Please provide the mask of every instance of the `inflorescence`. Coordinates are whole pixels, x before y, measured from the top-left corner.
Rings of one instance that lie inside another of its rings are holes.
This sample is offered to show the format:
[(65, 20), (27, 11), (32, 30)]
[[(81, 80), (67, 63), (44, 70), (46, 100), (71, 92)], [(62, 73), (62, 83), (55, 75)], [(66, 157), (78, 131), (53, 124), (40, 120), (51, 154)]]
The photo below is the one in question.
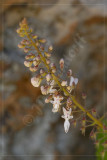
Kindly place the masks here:
[[(35, 76), (31, 78), (31, 82), (34, 87), (39, 87), (40, 85), (41, 93), (44, 95), (48, 95), (46, 99), (45, 98), (45, 103), (50, 103), (53, 105), (52, 110), (52, 112), (56, 113), (57, 112), (63, 111), (63, 115), (60, 117), (64, 118), (64, 129), (66, 133), (68, 132), (70, 125), (69, 119), (74, 119), (72, 122), (73, 122), (74, 126), (76, 126), (76, 120), (74, 118), (74, 113), (77, 112), (82, 112), (81, 125), (81, 130), (84, 135), (85, 133), (85, 129), (87, 124), (86, 115), (87, 115), (89, 119), (87, 120), (92, 123), (87, 125), (92, 126), (96, 125), (96, 127), (101, 128), (103, 129), (104, 127), (100, 120), (96, 118), (96, 111), (94, 110), (90, 111), (86, 110), (83, 106), (78, 103), (73, 94), (76, 87), (78, 83), (78, 78), (73, 78), (73, 74), (71, 69), (69, 69), (66, 75), (66, 80), (63, 80), (60, 75), (57, 74), (57, 69), (55, 64), (51, 62), (50, 58), (51, 58), (53, 47), (49, 45), (48, 49), (45, 49), (45, 45), (46, 41), (45, 39), (40, 39), (37, 35), (33, 35), (33, 31), (29, 27), (26, 20), (25, 18), (20, 24), (20, 28), (16, 30), (20, 37), (24, 37), (24, 38), (18, 46), (19, 48), (23, 48), (25, 53), (26, 53), (24, 64), (27, 68), (28, 67), (31, 72), (36, 72)], [(64, 67), (64, 59), (60, 59), (59, 64), (60, 69), (62, 74)], [(83, 99), (87, 98), (85, 94), (82, 95)]]

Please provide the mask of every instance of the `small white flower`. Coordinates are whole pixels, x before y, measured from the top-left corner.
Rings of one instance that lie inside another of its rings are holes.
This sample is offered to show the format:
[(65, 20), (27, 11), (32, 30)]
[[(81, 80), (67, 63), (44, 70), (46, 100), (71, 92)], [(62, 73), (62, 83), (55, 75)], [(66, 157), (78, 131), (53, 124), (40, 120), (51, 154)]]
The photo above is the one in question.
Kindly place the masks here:
[(51, 94), (56, 92), (56, 90), (55, 88), (54, 90), (52, 85), (49, 90), (50, 95)]
[(61, 85), (63, 86), (67, 86), (67, 81), (62, 81)]
[(31, 77), (31, 82), (34, 87), (39, 87), (40, 84), (42, 80), (40, 79), (42, 78), (33, 77), (32, 79)]
[(68, 112), (63, 106), (63, 111), (64, 115), (60, 116), (65, 119), (64, 125), (64, 129), (66, 133), (68, 132), (70, 125), (70, 124), (69, 120), (73, 118), (73, 116), (71, 116), (72, 109), (70, 108)]
[(49, 82), (51, 79), (52, 78), (50, 74), (47, 74), (46, 76), (46, 80)]
[(54, 100), (53, 101), (49, 101), (53, 104), (53, 107), (52, 112), (58, 112), (59, 108), (59, 106), (62, 104), (60, 103), (63, 99), (63, 97), (58, 96), (54, 97)]
[(75, 85), (77, 85), (78, 81), (78, 78), (74, 78), (72, 75), (70, 78), (70, 86), (72, 86), (74, 82)]

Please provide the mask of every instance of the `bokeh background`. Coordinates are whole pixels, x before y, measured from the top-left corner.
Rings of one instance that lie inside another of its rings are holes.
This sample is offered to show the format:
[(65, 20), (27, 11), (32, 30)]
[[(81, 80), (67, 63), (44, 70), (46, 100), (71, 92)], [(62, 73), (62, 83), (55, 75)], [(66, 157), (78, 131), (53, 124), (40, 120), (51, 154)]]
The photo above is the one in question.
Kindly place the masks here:
[(16, 31), (20, 22), (25, 16), (36, 34), (43, 38), (46, 38), (48, 45), (52, 44), (54, 48), (52, 55), (54, 63), (58, 64), (58, 61), (62, 56), (65, 60), (65, 74), (68, 68), (71, 68), (75, 76), (79, 78), (79, 82), (77, 96), (81, 104), (85, 104), (81, 99), (81, 93), (86, 91), (87, 95), (86, 106), (88, 108), (96, 107), (98, 116), (104, 115), (106, 108), (106, 101), (105, 97), (106, 89), (105, 73), (106, 69), (106, 52), (107, 34), (106, 30), (107, 14), (106, 8), (107, 2), (102, 0), (24, 0), (5, 0), (1, 2), (0, 9), (0, 66), (1, 64), (0, 73), (0, 80), (2, 83), (0, 86), (0, 94), (2, 98), (0, 100), (0, 149), (1, 155), (0, 160), (78, 160), (94, 160), (98, 158), (95, 155), (95, 148), (92, 141), (89, 137), (90, 132), (92, 128), (86, 129), (86, 136), (82, 136), (78, 127), (74, 128), (72, 126), (70, 130), (66, 135), (63, 128), (63, 119), (60, 118), (60, 114), (53, 114), (51, 111), (53, 105), (45, 104), (39, 88), (34, 88), (30, 82), (31, 74), (28, 69), (27, 70), (23, 64), (24, 58), (24, 53), (16, 45), (21, 41)]

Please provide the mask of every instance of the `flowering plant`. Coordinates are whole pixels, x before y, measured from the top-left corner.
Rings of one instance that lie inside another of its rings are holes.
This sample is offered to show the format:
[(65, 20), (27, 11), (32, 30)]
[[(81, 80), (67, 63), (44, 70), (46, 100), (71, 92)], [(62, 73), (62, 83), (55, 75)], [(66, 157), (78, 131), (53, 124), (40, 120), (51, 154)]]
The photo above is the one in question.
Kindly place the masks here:
[[(43, 95), (47, 95), (49, 96), (45, 99), (45, 103), (52, 103), (52, 112), (56, 113), (57, 112), (62, 112), (63, 110), (63, 114), (61, 117), (65, 119), (64, 124), (64, 129), (66, 133), (69, 131), (70, 125), (70, 119), (72, 119), (72, 123), (75, 127), (76, 126), (77, 120), (74, 114), (75, 112), (80, 113), (81, 130), (83, 135), (85, 135), (85, 131), (86, 127), (93, 126), (95, 127), (91, 130), (90, 137), (94, 140), (98, 147), (98, 144), (103, 145), (102, 152), (103, 158), (104, 156), (106, 146), (107, 148), (107, 143), (106, 139), (103, 143), (99, 143), (99, 139), (97, 140), (96, 138), (100, 130), (104, 137), (103, 137), (105, 140), (105, 134), (107, 134), (107, 129), (106, 125), (102, 122), (103, 117), (99, 119), (96, 115), (96, 111), (97, 110), (93, 109), (90, 111), (88, 110), (79, 103), (77, 101), (74, 95), (73, 96), (73, 92), (76, 88), (77, 83), (78, 85), (78, 78), (74, 78), (71, 69), (69, 69), (66, 76), (66, 80), (62, 80), (61, 75), (60, 76), (57, 72), (56, 64), (52, 63), (50, 59), (53, 48), (54, 47), (50, 46), (46, 50), (44, 45), (46, 41), (45, 39), (41, 39), (36, 35), (34, 35), (32, 29), (30, 29), (25, 18), (20, 24), (20, 28), (16, 30), (20, 37), (24, 37), (24, 38), (18, 46), (19, 48), (23, 48), (25, 53), (27, 54), (25, 57), (24, 65), (29, 68), (31, 72), (37, 72), (36, 76), (35, 76), (31, 78), (31, 82), (34, 87), (39, 87), (40, 85), (41, 92)], [(63, 72), (64, 66), (64, 59), (60, 59), (59, 64), (61, 72)], [(87, 95), (83, 94), (82, 95), (83, 99), (85, 99)], [(43, 81), (44, 79), (44, 83), (42, 83)]]

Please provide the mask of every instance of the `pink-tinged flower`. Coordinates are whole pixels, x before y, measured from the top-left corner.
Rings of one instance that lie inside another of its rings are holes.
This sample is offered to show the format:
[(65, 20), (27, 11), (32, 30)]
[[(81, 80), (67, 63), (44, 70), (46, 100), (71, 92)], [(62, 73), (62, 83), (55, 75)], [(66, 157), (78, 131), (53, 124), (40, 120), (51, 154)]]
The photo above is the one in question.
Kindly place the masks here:
[(40, 77), (33, 77), (32, 79), (31, 77), (31, 82), (34, 87), (39, 87), (40, 84), (42, 80)]
[(57, 95), (56, 98), (55, 96), (53, 101), (49, 101), (53, 104), (53, 107), (52, 112), (58, 112), (59, 108), (61, 104), (61, 102), (63, 99), (63, 97)]
[(72, 75), (70, 78), (70, 86), (74, 85), (72, 84), (77, 85), (78, 82), (78, 78), (74, 78)]
[(69, 120), (73, 118), (73, 116), (71, 116), (72, 109), (71, 108), (68, 110), (66, 110), (63, 106), (63, 114), (65, 115), (60, 116), (65, 119), (64, 125), (64, 129), (66, 133), (68, 132), (70, 125), (70, 124)]

